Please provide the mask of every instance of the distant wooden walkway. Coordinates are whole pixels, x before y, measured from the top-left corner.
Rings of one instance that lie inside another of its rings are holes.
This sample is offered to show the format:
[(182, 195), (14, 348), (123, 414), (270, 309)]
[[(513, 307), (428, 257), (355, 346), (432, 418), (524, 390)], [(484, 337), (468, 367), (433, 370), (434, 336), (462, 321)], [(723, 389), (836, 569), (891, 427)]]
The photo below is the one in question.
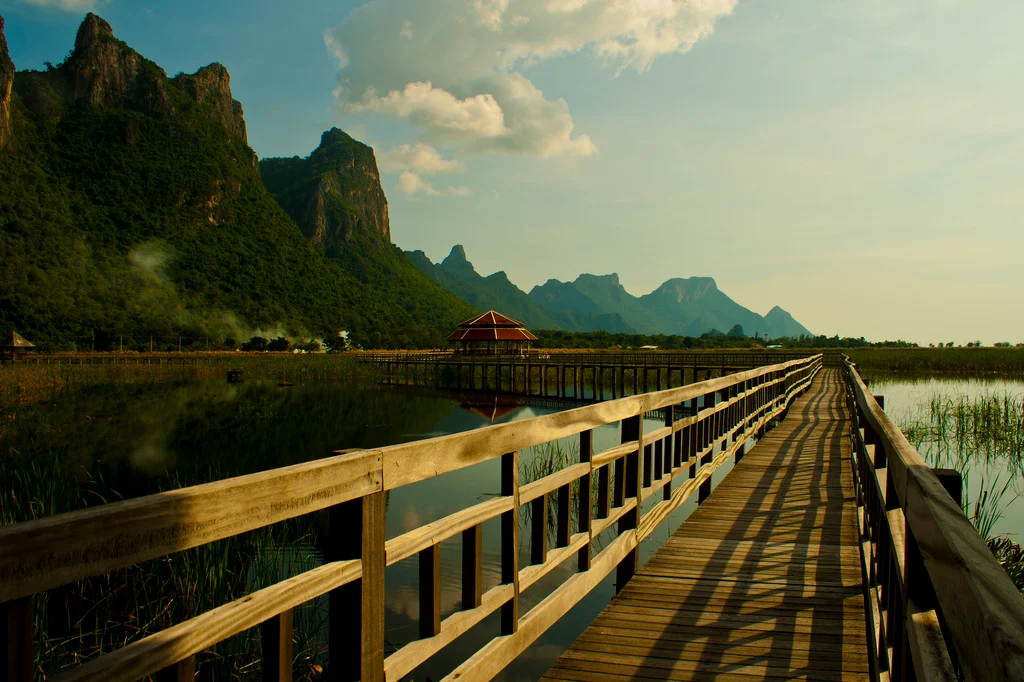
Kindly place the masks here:
[(759, 442), (622, 590), (546, 674), (547, 680), (689, 679), (868, 679), (870, 657), (866, 638), (865, 607), (858, 542), (857, 511), (850, 460), (850, 425), (839, 371), (829, 370), (819, 373), (811, 390), (794, 402), (786, 419)]

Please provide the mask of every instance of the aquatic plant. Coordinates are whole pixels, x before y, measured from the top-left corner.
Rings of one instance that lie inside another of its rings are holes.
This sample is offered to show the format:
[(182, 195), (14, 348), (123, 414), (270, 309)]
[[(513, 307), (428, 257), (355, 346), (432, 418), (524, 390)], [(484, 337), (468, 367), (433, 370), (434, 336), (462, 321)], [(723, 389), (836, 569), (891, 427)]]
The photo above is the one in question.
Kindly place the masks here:
[(904, 376), (975, 376), (987, 374), (997, 374), (1019, 376), (1024, 372), (1024, 348), (858, 348), (847, 351), (849, 356), (862, 372), (883, 372)]

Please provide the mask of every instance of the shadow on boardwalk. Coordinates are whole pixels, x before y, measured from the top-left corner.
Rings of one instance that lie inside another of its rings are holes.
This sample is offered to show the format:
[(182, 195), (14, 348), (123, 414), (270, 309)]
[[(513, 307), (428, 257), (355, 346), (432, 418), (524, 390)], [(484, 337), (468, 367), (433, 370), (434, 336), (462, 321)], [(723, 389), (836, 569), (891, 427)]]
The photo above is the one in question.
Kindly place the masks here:
[(683, 680), (696, 679), (867, 679), (869, 672), (855, 502), (849, 460), (849, 422), (842, 403), (840, 375), (832, 370), (820, 374), (809, 391), (794, 403), (787, 418), (755, 446), (548, 671), (546, 679), (571, 680), (657, 679)]

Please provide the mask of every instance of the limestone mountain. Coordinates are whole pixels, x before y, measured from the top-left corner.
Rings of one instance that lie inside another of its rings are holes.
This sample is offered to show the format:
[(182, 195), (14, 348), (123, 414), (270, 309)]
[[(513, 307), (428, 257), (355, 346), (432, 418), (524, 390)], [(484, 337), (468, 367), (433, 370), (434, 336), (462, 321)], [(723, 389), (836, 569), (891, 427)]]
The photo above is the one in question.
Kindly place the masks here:
[(338, 256), (357, 235), (364, 235), (388, 245), (391, 239), (387, 201), (383, 191), (373, 150), (335, 127), (323, 133), (319, 146), (307, 158), (266, 158), (261, 160), (260, 168), (264, 183), (280, 204), (296, 222), (310, 241), (331, 256)]
[[(403, 255), (387, 241), (386, 211), (380, 212), (371, 250), (356, 272), (311, 243), (263, 185), (256, 156), (248, 145), (241, 105), (231, 97), (229, 72), (217, 63), (169, 79), (164, 70), (115, 37), (109, 23), (90, 13), (79, 28), (73, 51), (62, 64), (39, 71), (16, 71), (9, 99), (4, 95), (11, 70), (0, 32), (0, 110), (9, 122), (0, 160), (0, 331), (16, 329), (40, 345), (72, 345), (99, 337), (124, 336), (126, 344), (181, 335), (242, 340), (257, 329), (322, 337), (349, 328), (357, 342), (370, 346), (432, 344), (473, 310), (407, 265), (407, 271), (419, 280), (414, 288), (365, 275), (392, 267), (391, 261)], [(378, 182), (374, 189), (368, 180), (353, 191), (376, 194), (362, 206), (387, 206)]]
[(674, 278), (667, 281), (651, 293), (638, 297), (630, 295), (622, 285), (617, 274), (603, 275), (582, 274), (570, 283), (552, 279), (533, 288), (527, 295), (510, 282), (503, 271), (483, 278), (467, 259), (464, 248), (458, 244), (440, 264), (434, 264), (420, 250), (409, 254), (417, 267), (451, 292), (478, 308), (499, 310), (525, 322), (532, 328), (568, 331), (606, 331), (610, 333), (669, 334), (696, 337), (709, 332), (738, 334), (741, 327), (745, 336), (796, 337), (812, 334), (778, 306), (763, 317), (737, 303), (718, 288), (714, 279), (709, 277)]
[(435, 265), (422, 251), (407, 252), (414, 265), (449, 291), (476, 308), (484, 310), (491, 309), (498, 310), (536, 329), (560, 329), (568, 331), (591, 331), (606, 329), (627, 333), (633, 331), (618, 313), (604, 314), (595, 305), (593, 311), (564, 309), (548, 306), (522, 291), (511, 282), (504, 271), (499, 271), (485, 277), (479, 274), (468, 260), (464, 248), (457, 244), (444, 260)]
[(718, 289), (715, 279), (707, 277), (692, 277), (687, 279), (677, 278), (668, 280), (652, 292), (639, 298), (640, 302), (648, 309), (657, 314), (659, 318), (670, 321), (672, 333), (696, 336), (713, 329), (725, 332), (737, 325), (741, 326), (746, 334), (751, 335), (759, 331), (772, 333), (766, 329), (761, 316), (738, 304)]
[(775, 305), (764, 318), (764, 328), (762, 333), (766, 332), (771, 337), (784, 337), (797, 338), (802, 335), (811, 335), (809, 331), (801, 324), (794, 319), (790, 313)]
[(278, 202), (299, 226), (311, 245), (356, 278), (369, 290), (387, 292), (394, 301), (418, 319), (432, 319), (433, 309), (444, 308), (463, 320), (473, 315), (472, 301), (467, 305), (417, 269), (406, 253), (391, 243), (388, 209), (373, 150), (337, 128), (323, 132), (319, 146), (306, 158), (266, 158), (259, 163), (264, 184)]

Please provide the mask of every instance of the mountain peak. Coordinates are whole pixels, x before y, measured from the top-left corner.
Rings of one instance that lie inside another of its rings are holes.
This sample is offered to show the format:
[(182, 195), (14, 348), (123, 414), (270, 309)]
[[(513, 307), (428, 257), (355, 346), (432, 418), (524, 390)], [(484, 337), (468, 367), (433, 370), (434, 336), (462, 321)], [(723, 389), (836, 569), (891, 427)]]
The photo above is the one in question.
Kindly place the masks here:
[(111, 25), (106, 21), (94, 13), (91, 12), (87, 14), (79, 28), (76, 36), (75, 47), (76, 51), (82, 50), (96, 42), (101, 41), (106, 38), (113, 38), (114, 36)]
[(458, 244), (453, 246), (448, 256), (444, 260), (444, 262), (456, 263), (461, 262), (468, 262), (467, 256), (463, 245)]
[(358, 144), (364, 146), (345, 132), (335, 126), (322, 133), (321, 140), (317, 150), (326, 149), (324, 148), (340, 145)]
[(617, 273), (612, 273), (605, 275), (596, 275), (588, 273), (582, 273), (577, 277), (576, 282), (590, 282), (604, 285), (608, 285), (612, 287), (617, 287), (621, 286), (619, 277)]

